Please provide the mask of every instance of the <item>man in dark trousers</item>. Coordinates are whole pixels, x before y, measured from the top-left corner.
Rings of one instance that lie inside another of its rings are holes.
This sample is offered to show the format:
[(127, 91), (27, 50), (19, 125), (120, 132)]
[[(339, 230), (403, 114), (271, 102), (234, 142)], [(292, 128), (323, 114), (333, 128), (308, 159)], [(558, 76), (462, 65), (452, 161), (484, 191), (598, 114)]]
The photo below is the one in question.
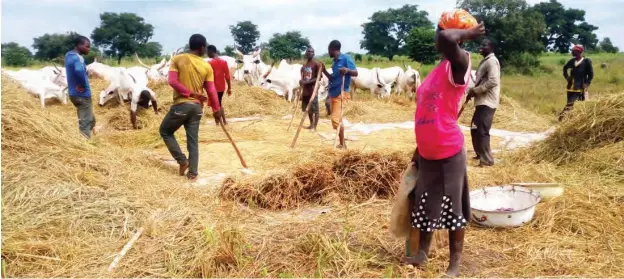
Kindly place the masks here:
[(306, 64), (301, 67), (301, 79), (299, 82), (302, 88), (302, 110), (304, 113), (308, 105), (311, 102), (308, 114), (310, 122), (310, 126), (308, 128), (313, 132), (315, 131), (319, 120), (319, 108), (318, 95), (313, 99), (311, 99), (316, 82), (316, 80), (321, 70), (321, 64), (316, 60), (314, 58), (315, 53), (313, 47), (308, 47), (305, 53), (305, 57), (307, 60)]
[(219, 103), (221, 107), (222, 120), (225, 125), (227, 125), (225, 114), (222, 103), (222, 99), (226, 89), (226, 83), (227, 85), (227, 95), (231, 96), (232, 93), (231, 88), (231, 81), (229, 68), (226, 61), (220, 58), (219, 59), (217, 48), (213, 45), (209, 45), (207, 48), (207, 53), (209, 58), (212, 58), (209, 62), (213, 69), (214, 73), (214, 81), (215, 87), (217, 91)]
[(90, 86), (84, 60), (83, 55), (88, 55), (90, 50), (90, 40), (84, 36), (78, 36), (75, 40), (73, 49), (66, 53), (65, 58), (65, 66), (70, 100), (77, 109), (79, 124), (79, 130), (86, 138), (90, 138), (91, 132), (96, 133), (95, 128), (96, 121), (94, 115), (92, 107), (91, 94)]
[[(563, 110), (559, 116), (559, 121), (562, 121), (566, 113), (572, 109), (575, 102), (578, 101), (585, 101), (585, 95), (590, 85), (594, 75), (592, 63), (590, 59), (583, 56), (584, 47), (581, 45), (575, 45), (572, 50), (572, 54), (573, 58), (563, 67), (563, 73), (564, 77), (567, 81), (566, 92), (567, 90), (567, 103)], [(571, 69), (570, 73), (567, 72)]]
[(495, 163), (491, 152), (490, 141), (490, 130), (492, 125), (494, 114), (500, 102), (500, 90), (501, 86), (500, 73), (500, 64), (494, 53), (494, 44), (490, 39), (484, 39), (479, 50), (484, 59), (480, 63), (476, 75), (476, 82), (475, 87), (470, 89), (468, 93), (468, 98), (475, 98), (475, 112), (472, 120), (471, 135), (473, 148), (476, 154), (475, 159), (480, 161), (479, 166), (491, 166)]
[[(173, 104), (161, 124), (160, 133), (169, 151), (179, 165), (179, 174), (183, 176), (188, 168), (186, 176), (189, 180), (196, 180), (198, 173), (199, 152), (198, 147), (198, 135), (201, 118), (203, 114), (202, 109), (204, 102), (208, 99), (217, 125), (221, 123), (222, 117), (216, 89), (215, 89), (213, 68), (203, 58), (207, 45), (206, 37), (199, 34), (193, 34), (189, 40), (190, 52), (174, 56), (169, 70), (168, 82), (173, 89)], [(189, 159), (185, 156), (175, 138), (174, 134), (183, 125), (185, 130), (187, 139), (187, 149), (189, 153)], [(204, 89), (209, 94), (207, 99), (202, 93)]]

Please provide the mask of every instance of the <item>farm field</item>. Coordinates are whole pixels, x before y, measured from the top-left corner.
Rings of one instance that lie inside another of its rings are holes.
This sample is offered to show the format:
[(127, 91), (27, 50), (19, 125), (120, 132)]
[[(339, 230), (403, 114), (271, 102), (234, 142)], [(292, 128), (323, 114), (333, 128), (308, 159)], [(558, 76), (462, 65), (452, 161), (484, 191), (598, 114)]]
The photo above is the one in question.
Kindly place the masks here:
[[(171, 88), (166, 84), (151, 84), (163, 109), (157, 116), (150, 110), (139, 111), (140, 130), (131, 129), (128, 105), (112, 102), (100, 108), (93, 99), (99, 134), (88, 142), (78, 133), (75, 107), (50, 101), (45, 110), (15, 82), (2, 75), (2, 275), (9, 277), (437, 277), (445, 273), (449, 253), (441, 236), (424, 271), (403, 266), (404, 240), (396, 239), (387, 231), (392, 203), (401, 175), (415, 148), (413, 127), (357, 133), (354, 125), (346, 127), (349, 151), (333, 150), (332, 131), (322, 103), (318, 134), (302, 130), (295, 149), (289, 148), (302, 113), (298, 111), (291, 130), (287, 129), (294, 106), (269, 91), (235, 83), (232, 96), (223, 98), (228, 119), (256, 116), (262, 119), (229, 123), (228, 129), (253, 173), (243, 174), (238, 158), (224, 133), (207, 113), (200, 128), (200, 179), (194, 185), (177, 175), (177, 168), (158, 133), (159, 124), (171, 104)], [(543, 69), (532, 76), (502, 75), (502, 104), (495, 114), (493, 128), (516, 132), (543, 132), (554, 126), (556, 130), (548, 139), (517, 149), (503, 148), (503, 137), (493, 137), (492, 148), (497, 150), (495, 167), (479, 168), (473, 160), (467, 161), (470, 190), (516, 182), (557, 182), (566, 186), (564, 196), (539, 204), (532, 222), (515, 229), (488, 229), (472, 225), (467, 229), (462, 275), (468, 277), (545, 277), (549, 276), (624, 277), (624, 133), (624, 56), (600, 54), (592, 57), (596, 74), (590, 90), (590, 101), (576, 105), (571, 117), (560, 124), (555, 119), (565, 104), (564, 80), (560, 69), (569, 56), (549, 55), (541, 57)], [(414, 120), (415, 103), (402, 95), (380, 100), (360, 91), (344, 113), (350, 124), (400, 123)], [(145, 230), (111, 274), (106, 271), (114, 257), (141, 227)], [(357, 66), (370, 68), (402, 65), (401, 61), (365, 61)], [(107, 86), (104, 80), (90, 79), (94, 96)], [(468, 127), (474, 109), (469, 105), (459, 122)], [(469, 131), (464, 132), (469, 157), (473, 156)], [(182, 147), (186, 148), (183, 128), (176, 135)], [(423, 79), (433, 66), (424, 64), (420, 71)], [(473, 55), (474, 70), (481, 57)], [(135, 65), (130, 61), (122, 61), (122, 66)]]

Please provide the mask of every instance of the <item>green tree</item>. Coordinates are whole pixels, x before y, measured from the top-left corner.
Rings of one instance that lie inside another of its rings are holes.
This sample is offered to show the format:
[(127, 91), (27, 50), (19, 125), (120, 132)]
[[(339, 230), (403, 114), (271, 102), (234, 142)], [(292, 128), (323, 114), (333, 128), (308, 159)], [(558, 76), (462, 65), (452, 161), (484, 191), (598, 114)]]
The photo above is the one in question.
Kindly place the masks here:
[(74, 48), (74, 38), (79, 35), (74, 32), (69, 32), (65, 34), (45, 34), (39, 37), (33, 39), (34, 41), (32, 46), (35, 50), (35, 56), (37, 59), (45, 61), (59, 58), (64, 56), (66, 52)]
[(533, 8), (544, 16), (547, 29), (542, 36), (542, 41), (547, 51), (556, 51), (562, 53), (568, 53), (571, 43), (582, 43), (587, 49), (591, 49), (595, 48), (598, 41), (594, 31), (598, 28), (585, 22), (585, 11), (577, 9), (567, 9), (560, 3), (556, 0), (552, 0), (536, 4)]
[(235, 52), (234, 51), (235, 49), (231, 46), (226, 46), (223, 50), (223, 55), (233, 57), (235, 56)]
[(599, 45), (599, 49), (604, 52), (611, 53), (617, 53), (619, 52), (619, 48), (614, 46), (611, 41), (609, 37), (605, 37), (600, 43)]
[(140, 57), (145, 57), (154, 58), (162, 56), (162, 46), (160, 43), (156, 42), (149, 42), (147, 43), (139, 46), (137, 53)]
[(290, 31), (283, 34), (277, 33), (269, 40), (268, 45), (270, 57), (275, 60), (288, 59), (297, 59), (301, 58), (301, 54), (310, 44), (309, 40), (303, 37), (299, 31)]
[(424, 11), (419, 11), (417, 5), (406, 5), (397, 9), (391, 9), (376, 12), (369, 18), (369, 22), (362, 24), (364, 38), (360, 43), (361, 48), (368, 50), (369, 54), (384, 56), (392, 60), (394, 55), (403, 54), (407, 54), (407, 50), (404, 47), (408, 34), (413, 28), (420, 27), (425, 27), (429, 28), (434, 25), (428, 18), (428, 13)]
[(94, 29), (91, 36), (95, 45), (106, 49), (106, 53), (117, 58), (120, 65), (122, 57), (132, 55), (140, 49), (140, 46), (146, 44), (153, 34), (153, 25), (145, 23), (143, 18), (133, 13), (114, 13), (106, 12), (100, 15), (101, 25)]
[[(518, 61), (518, 59), (510, 60), (513, 56), (523, 55), (522, 65), (516, 65), (521, 67), (524, 65), (535, 65), (538, 61), (538, 55), (545, 49), (541, 40), (546, 29), (546, 25), (542, 14), (534, 9), (530, 8), (526, 1), (522, 0), (460, 0), (458, 3), (460, 7), (470, 12), (476, 17), (478, 21), (483, 21), (486, 29), (486, 35), (496, 43), (496, 47), (495, 51), (503, 68), (509, 62)], [(527, 57), (532, 57), (533, 61), (526, 61)]]
[(421, 28), (415, 28), (411, 30), (406, 40), (406, 48), (408, 51), (408, 55), (412, 60), (420, 62), (424, 64), (433, 64), (438, 58), (438, 53), (435, 47), (435, 29), (429, 28), (419, 27)]
[(243, 21), (229, 27), (232, 35), (240, 51), (246, 54), (252, 52), (256, 43), (260, 36), (260, 32), (258, 30), (258, 26), (254, 24), (250, 21)]
[(22, 67), (30, 65), (32, 62), (32, 53), (27, 48), (20, 45), (14, 42), (8, 43), (2, 43), (1, 47), (2, 65), (18, 67)]

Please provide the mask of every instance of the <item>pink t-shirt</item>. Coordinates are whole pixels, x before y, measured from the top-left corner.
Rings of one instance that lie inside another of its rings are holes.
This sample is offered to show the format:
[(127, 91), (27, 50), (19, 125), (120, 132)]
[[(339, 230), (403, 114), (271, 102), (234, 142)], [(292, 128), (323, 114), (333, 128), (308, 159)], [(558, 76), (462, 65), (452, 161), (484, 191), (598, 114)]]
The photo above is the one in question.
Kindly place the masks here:
[(456, 154), (463, 148), (464, 142), (463, 134), (457, 123), (459, 107), (462, 97), (466, 90), (470, 73), (471, 65), (469, 64), (464, 80), (464, 85), (455, 85), (452, 74), (451, 65), (449, 61), (445, 60), (438, 65), (425, 79), (417, 91), (417, 107), (415, 115), (415, 125), (416, 141), (420, 156), (429, 160), (439, 160), (448, 158)]

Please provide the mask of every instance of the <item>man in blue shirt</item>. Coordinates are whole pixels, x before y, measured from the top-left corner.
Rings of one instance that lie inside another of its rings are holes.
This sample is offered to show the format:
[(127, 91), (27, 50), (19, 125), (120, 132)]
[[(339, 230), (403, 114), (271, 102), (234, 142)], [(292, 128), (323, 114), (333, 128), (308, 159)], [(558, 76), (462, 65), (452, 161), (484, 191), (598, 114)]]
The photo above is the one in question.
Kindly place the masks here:
[(344, 126), (338, 124), (342, 121), (343, 100), (345, 102), (349, 100), (349, 95), (351, 80), (352, 77), (357, 77), (358, 74), (356, 66), (352, 58), (345, 54), (341, 54), (341, 42), (334, 40), (330, 42), (328, 49), (328, 53), (334, 60), (332, 67), (332, 75), (327, 71), (324, 66), (322, 68), (330, 83), (329, 88), (329, 95), (331, 106), (331, 117), (333, 129), (338, 129), (340, 125), (339, 137), (340, 142), (338, 148), (341, 149), (347, 148), (344, 139)]
[(87, 55), (90, 50), (90, 40), (86, 37), (82, 36), (78, 36), (75, 40), (74, 48), (66, 53), (65, 58), (65, 64), (68, 87), (69, 95), (71, 101), (77, 109), (79, 121), (79, 130), (85, 137), (90, 138), (90, 134), (92, 130), (95, 135), (95, 118), (93, 113), (91, 97), (91, 92), (86, 69), (84, 59), (81, 55)]

